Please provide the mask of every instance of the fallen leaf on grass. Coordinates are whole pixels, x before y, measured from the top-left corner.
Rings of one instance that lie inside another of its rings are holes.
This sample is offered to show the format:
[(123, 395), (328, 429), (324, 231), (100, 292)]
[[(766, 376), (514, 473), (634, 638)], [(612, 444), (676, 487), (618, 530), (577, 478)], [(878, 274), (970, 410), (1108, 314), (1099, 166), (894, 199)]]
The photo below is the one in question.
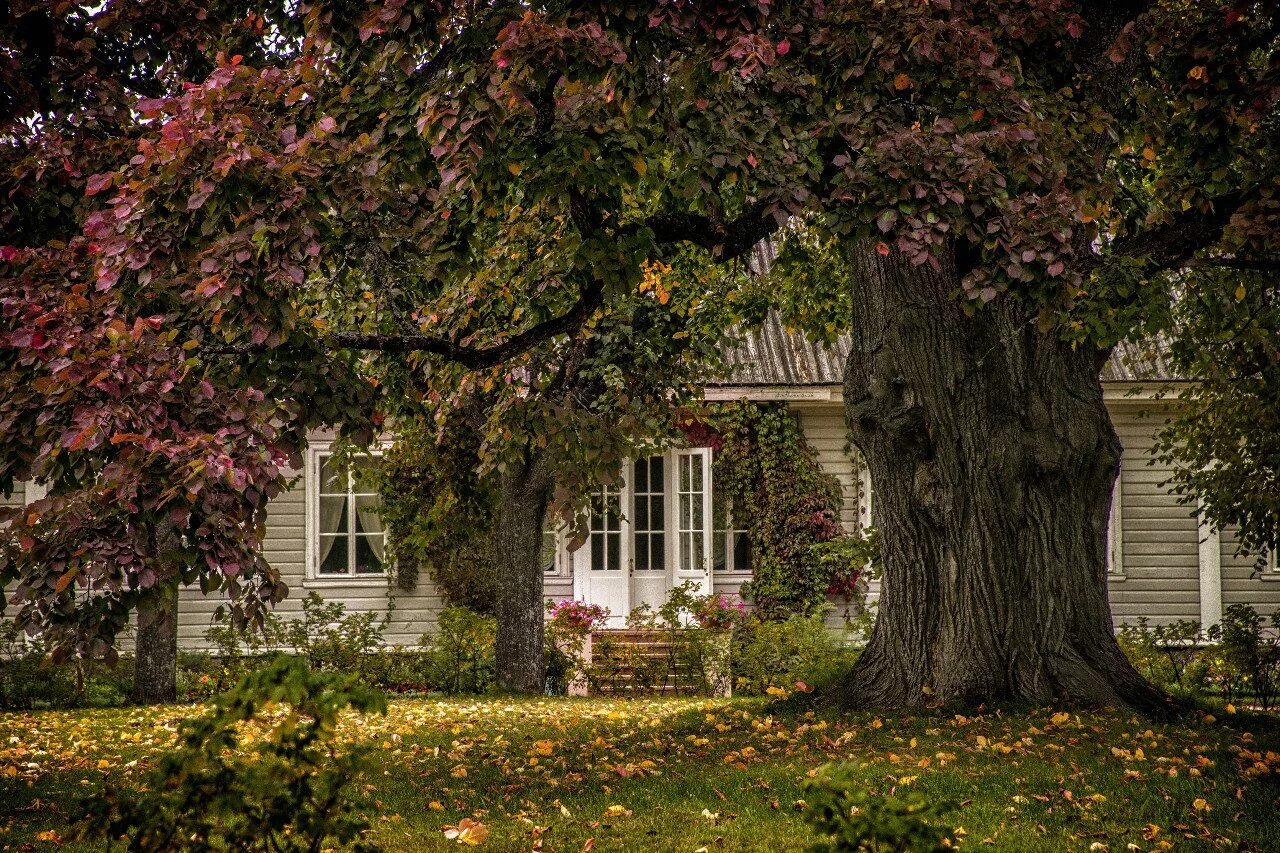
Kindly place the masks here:
[(457, 841), (462, 844), (477, 846), (485, 842), (489, 836), (489, 831), (483, 823), (465, 817), (455, 826), (445, 826), (442, 831), (446, 838)]

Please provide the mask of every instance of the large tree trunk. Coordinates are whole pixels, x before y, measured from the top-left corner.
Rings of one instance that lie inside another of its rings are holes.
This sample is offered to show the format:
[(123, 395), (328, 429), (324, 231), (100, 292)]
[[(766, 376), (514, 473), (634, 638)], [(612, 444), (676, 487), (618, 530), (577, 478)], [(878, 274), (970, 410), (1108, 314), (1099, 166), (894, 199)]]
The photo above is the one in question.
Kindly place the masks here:
[(136, 639), (133, 701), (139, 704), (156, 704), (176, 701), (178, 584), (168, 583), (138, 607), (138, 627)]
[(541, 560), (543, 525), (549, 494), (549, 481), (542, 458), (533, 458), (517, 470), (510, 470), (502, 475), (497, 522), (494, 533), (497, 576), (495, 607), (497, 626), (495, 657), (497, 686), (502, 691), (522, 693), (542, 693), (544, 689), (544, 621), (543, 576)]
[(940, 270), (912, 266), (896, 249), (885, 256), (862, 244), (852, 251), (852, 347), (845, 371), (845, 405), (852, 436), (867, 461), (876, 491), (876, 515), (882, 559), (882, 591), (873, 636), (841, 693), (845, 703), (865, 707), (904, 707), (949, 703), (1077, 701), (1094, 705), (1127, 704), (1152, 713), (1164, 707), (1165, 699), (1135, 671), (1115, 642), (1108, 597), (1105, 557), (1109, 503), (1121, 447), (1103, 402), (1099, 373), (1107, 354), (1094, 347), (1075, 347), (1037, 329), (1035, 310), (1013, 297), (1003, 297), (966, 317), (953, 259)]

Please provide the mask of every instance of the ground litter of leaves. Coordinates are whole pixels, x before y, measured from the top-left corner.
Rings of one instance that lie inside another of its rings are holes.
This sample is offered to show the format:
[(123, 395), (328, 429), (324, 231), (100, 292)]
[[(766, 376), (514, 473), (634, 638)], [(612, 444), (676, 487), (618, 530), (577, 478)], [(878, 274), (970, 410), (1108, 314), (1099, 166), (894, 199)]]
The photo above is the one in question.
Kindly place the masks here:
[[(1192, 724), (1160, 725), (1129, 715), (1042, 710), (1019, 714), (885, 716), (779, 709), (758, 700), (419, 699), (393, 701), (388, 716), (346, 718), (339, 737), (373, 746), (372, 766), (361, 782), (373, 802), (375, 838), (389, 850), (599, 851), (802, 850), (814, 839), (803, 819), (805, 782), (827, 761), (856, 761), (867, 786), (878, 793), (918, 791), (948, 806), (944, 820), (957, 849), (1024, 851), (1280, 850), (1280, 735), (1269, 720), (1246, 714), (1203, 715)], [(199, 709), (172, 705), (159, 708), (0, 714), (0, 850), (98, 849), (68, 840), (77, 799), (109, 782), (125, 786), (144, 775), (151, 759), (172, 743), (180, 723)]]

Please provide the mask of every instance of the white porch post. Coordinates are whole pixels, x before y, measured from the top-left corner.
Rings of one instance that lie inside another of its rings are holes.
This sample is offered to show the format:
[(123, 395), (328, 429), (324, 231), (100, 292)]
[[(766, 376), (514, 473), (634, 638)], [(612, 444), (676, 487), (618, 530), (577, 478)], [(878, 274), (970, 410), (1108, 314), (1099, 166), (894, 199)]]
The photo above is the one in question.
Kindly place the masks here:
[(1200, 617), (1202, 631), (1221, 621), (1223, 608), (1222, 593), (1221, 550), (1220, 535), (1203, 516), (1203, 505), (1199, 504), (1197, 516), (1199, 523), (1198, 534)]

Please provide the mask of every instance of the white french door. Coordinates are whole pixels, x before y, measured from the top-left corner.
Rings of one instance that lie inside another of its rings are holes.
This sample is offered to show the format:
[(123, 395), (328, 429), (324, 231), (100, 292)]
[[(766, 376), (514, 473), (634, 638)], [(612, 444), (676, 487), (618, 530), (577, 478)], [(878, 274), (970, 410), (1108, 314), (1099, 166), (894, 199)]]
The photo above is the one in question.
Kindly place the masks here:
[(673, 584), (677, 585), (692, 580), (704, 594), (712, 591), (711, 566), (712, 504), (710, 491), (711, 475), (711, 452), (709, 448), (693, 448), (675, 452), (675, 466), (674, 479), (676, 551), (673, 569)]
[(633, 474), (629, 482), (631, 494), (629, 520), (632, 534), (631, 585), (631, 604), (633, 608), (646, 604), (655, 611), (666, 603), (670, 586), (669, 554), (670, 508), (667, 498), (669, 492), (670, 454), (662, 454), (636, 460), (632, 467)]
[(626, 523), (623, 515), (630, 493), (624, 483), (621, 487), (605, 487), (592, 495), (588, 523), (588, 539), (585, 545), (574, 554), (574, 575), (575, 597), (607, 608), (610, 612), (608, 623), (609, 627), (622, 627), (630, 610), (630, 525)]

